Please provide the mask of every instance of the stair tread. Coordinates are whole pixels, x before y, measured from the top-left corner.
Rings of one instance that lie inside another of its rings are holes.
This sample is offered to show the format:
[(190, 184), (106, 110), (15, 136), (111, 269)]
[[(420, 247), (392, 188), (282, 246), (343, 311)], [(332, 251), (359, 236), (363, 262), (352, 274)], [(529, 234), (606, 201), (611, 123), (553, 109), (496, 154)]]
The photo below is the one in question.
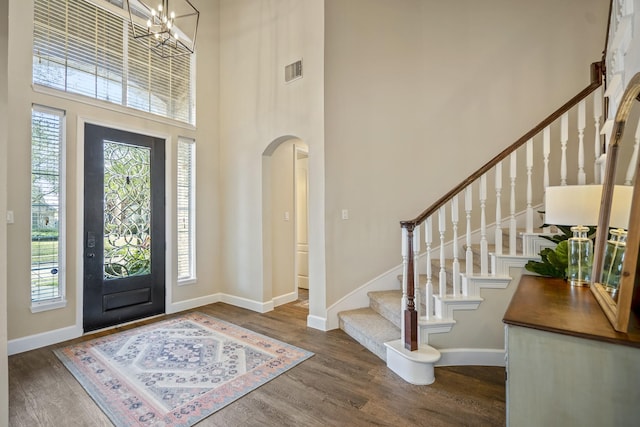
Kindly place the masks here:
[(398, 338), (400, 333), (400, 329), (369, 307), (345, 311), (339, 314), (342, 319), (348, 320), (352, 325), (365, 326), (369, 333), (367, 334), (374, 338), (379, 339), (383, 342)]

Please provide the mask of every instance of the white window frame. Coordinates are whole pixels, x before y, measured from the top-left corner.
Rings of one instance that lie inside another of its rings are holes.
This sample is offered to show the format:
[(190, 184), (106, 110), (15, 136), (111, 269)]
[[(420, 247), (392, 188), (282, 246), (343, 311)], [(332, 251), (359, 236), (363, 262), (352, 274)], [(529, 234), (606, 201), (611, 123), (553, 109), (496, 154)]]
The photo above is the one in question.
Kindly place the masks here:
[[(65, 307), (67, 303), (66, 296), (66, 202), (66, 112), (61, 110), (34, 104), (32, 107), (32, 122), (34, 112), (54, 115), (60, 117), (59, 163), (58, 161), (58, 264), (58, 297), (54, 298), (35, 301), (31, 300), (30, 312), (35, 313)], [(33, 213), (30, 214), (30, 238), (32, 238), (33, 217)], [(31, 270), (30, 268), (29, 292), (31, 296), (33, 284), (31, 278)], [(31, 176), (33, 173), (33, 157), (30, 155), (30, 164)], [(32, 213), (33, 207), (30, 201), (31, 211)]]
[(180, 239), (178, 235), (180, 232), (180, 222), (183, 217), (179, 211), (180, 201), (180, 194), (179, 187), (181, 170), (180, 165), (181, 159), (180, 148), (186, 144), (189, 149), (190, 174), (187, 178), (189, 182), (188, 210), (188, 214), (190, 228), (187, 232), (189, 236), (188, 248), (187, 248), (189, 260), (189, 274), (180, 276), (179, 266), (176, 267), (178, 285), (185, 285), (197, 282), (196, 271), (196, 207), (195, 203), (196, 185), (196, 147), (195, 140), (183, 137), (178, 137), (177, 147), (176, 164), (176, 227), (177, 241), (176, 260), (181, 257)]

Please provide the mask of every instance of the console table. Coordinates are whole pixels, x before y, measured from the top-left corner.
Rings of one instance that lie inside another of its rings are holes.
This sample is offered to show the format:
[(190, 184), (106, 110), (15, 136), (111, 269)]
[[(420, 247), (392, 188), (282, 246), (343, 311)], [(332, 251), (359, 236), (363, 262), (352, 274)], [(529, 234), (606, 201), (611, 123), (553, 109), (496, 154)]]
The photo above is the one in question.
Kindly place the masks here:
[(516, 427), (531, 426), (640, 426), (640, 324), (637, 316), (632, 315), (628, 333), (619, 333), (613, 329), (588, 287), (571, 287), (565, 280), (523, 275), (503, 319), (506, 325), (507, 373), (507, 425)]

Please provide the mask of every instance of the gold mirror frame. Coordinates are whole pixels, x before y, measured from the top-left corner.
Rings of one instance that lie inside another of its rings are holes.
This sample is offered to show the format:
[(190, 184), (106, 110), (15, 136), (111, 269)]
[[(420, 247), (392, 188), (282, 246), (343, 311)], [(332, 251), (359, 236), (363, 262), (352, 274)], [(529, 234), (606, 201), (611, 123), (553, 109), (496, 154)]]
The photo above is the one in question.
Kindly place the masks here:
[(620, 332), (627, 332), (631, 310), (638, 307), (640, 303), (640, 289), (638, 269), (640, 265), (638, 258), (640, 242), (640, 187), (637, 182), (640, 166), (640, 158), (635, 166), (634, 184), (625, 256), (618, 291), (616, 302), (599, 282), (601, 275), (610, 221), (610, 210), (612, 205), (619, 148), (626, 122), (628, 118), (632, 107), (638, 100), (640, 93), (640, 73), (637, 73), (630, 81), (622, 97), (616, 116), (610, 143), (608, 147), (606, 168), (603, 180), (603, 187), (593, 264), (591, 290), (614, 328)]

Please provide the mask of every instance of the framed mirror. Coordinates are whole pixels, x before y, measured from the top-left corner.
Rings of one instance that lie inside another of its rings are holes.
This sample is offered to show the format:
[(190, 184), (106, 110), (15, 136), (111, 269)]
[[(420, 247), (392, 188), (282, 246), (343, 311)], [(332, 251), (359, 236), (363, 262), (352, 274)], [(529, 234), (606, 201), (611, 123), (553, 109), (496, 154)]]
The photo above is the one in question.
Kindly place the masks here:
[[(603, 187), (593, 264), (591, 290), (614, 328), (620, 332), (627, 332), (632, 309), (637, 311), (640, 307), (639, 258), (640, 234), (640, 185), (637, 181), (640, 165), (640, 161), (634, 152), (637, 148), (634, 143), (635, 126), (640, 115), (640, 73), (638, 73), (630, 81), (623, 95), (616, 115), (610, 143), (607, 150), (607, 162), (603, 182)], [(621, 220), (617, 219), (620, 208), (626, 217), (626, 224), (620, 224)], [(624, 191), (626, 200), (620, 204), (618, 200)], [(620, 182), (620, 176), (625, 176), (626, 183)], [(625, 134), (625, 125), (630, 126)]]

